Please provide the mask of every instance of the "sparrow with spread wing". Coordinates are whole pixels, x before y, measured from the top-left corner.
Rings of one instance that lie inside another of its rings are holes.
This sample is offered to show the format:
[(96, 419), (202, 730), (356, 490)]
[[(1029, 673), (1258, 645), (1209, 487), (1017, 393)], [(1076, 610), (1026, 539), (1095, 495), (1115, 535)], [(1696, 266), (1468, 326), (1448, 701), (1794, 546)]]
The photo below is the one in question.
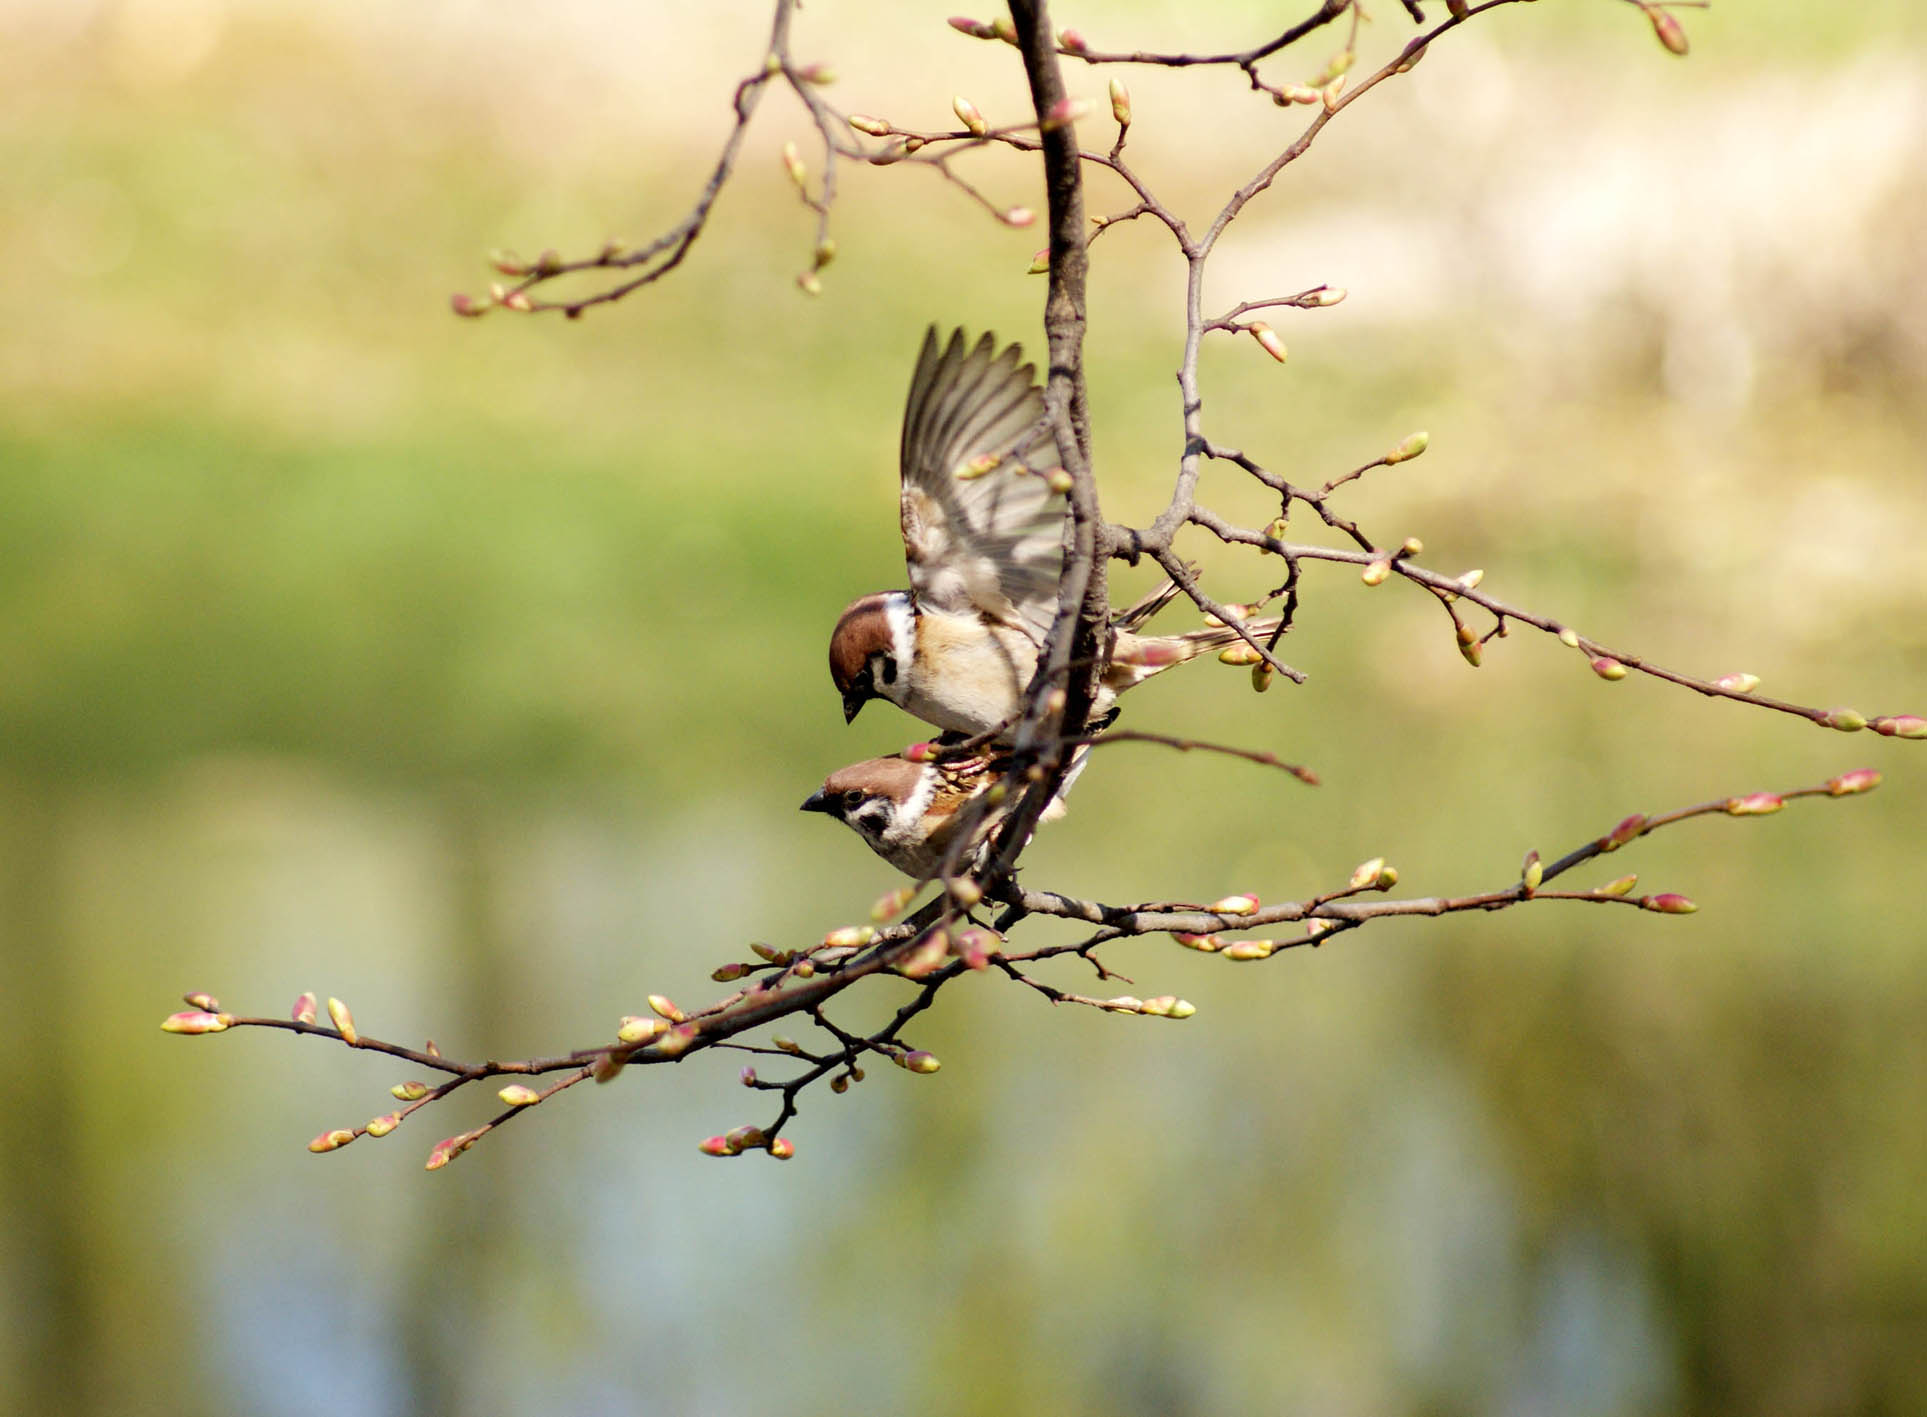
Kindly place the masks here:
[[(835, 771), (801, 806), (801, 810), (821, 812), (848, 825), (884, 860), (920, 882), (941, 875), (957, 835), (970, 815), (965, 810), (974, 799), (1008, 777), (1012, 764), (1008, 758), (913, 762), (901, 754), (858, 762)], [(995, 832), (1021, 799), (1022, 778), (1008, 781), (1006, 795), (977, 818), (968, 845), (959, 850), (951, 870), (968, 870), (978, 865)], [(1066, 812), (1062, 798), (1082, 770), (1089, 747), (1076, 753), (1061, 785), (1039, 820), (1054, 820)]]
[[(872, 698), (883, 697), (941, 729), (972, 735), (996, 732), (1014, 723), (1056, 611), (1057, 585), (1065, 553), (1069, 506), (1052, 482), (1059, 465), (1033, 369), (1015, 343), (998, 352), (989, 332), (968, 348), (961, 329), (940, 346), (934, 326), (927, 332), (909, 392), (901, 437), (900, 517), (911, 588), (863, 596), (844, 609), (829, 646), (830, 669), (848, 721)], [(1173, 636), (1141, 636), (1133, 628), (1166, 602), (1175, 588), (1164, 588), (1114, 620), (1108, 657), (1091, 716), (1094, 722), (1110, 712), (1119, 693), (1170, 666), (1238, 641), (1235, 629), (1209, 628)], [(1275, 620), (1250, 624), (1253, 634), (1270, 632)]]

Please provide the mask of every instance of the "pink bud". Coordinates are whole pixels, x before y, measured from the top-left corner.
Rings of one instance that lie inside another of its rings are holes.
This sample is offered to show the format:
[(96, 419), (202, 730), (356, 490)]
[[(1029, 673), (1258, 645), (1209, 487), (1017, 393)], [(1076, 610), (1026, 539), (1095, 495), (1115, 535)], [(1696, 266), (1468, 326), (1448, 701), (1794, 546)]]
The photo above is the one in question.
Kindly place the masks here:
[(466, 318), (475, 318), (485, 314), (488, 307), (487, 303), (478, 302), (466, 293), (455, 293), (450, 296), (450, 306), (454, 314)]
[(929, 740), (908, 745), (899, 755), (909, 762), (919, 764), (935, 760), (940, 745)]
[(751, 972), (751, 967), (741, 962), (729, 962), (712, 971), (711, 977), (714, 982), (731, 982), (744, 977)]
[(311, 1153), (321, 1154), (330, 1152), (348, 1144), (354, 1140), (356, 1134), (352, 1131), (344, 1129), (335, 1129), (316, 1136), (307, 1146)]
[(1276, 949), (1276, 942), (1268, 939), (1243, 940), (1224, 947), (1221, 953), (1223, 958), (1238, 961), (1253, 961), (1268, 958)]
[(896, 1060), (900, 1066), (911, 1072), (922, 1075), (932, 1074), (940, 1070), (941, 1062), (932, 1054), (923, 1050), (912, 1050), (897, 1057)]
[(999, 218), (1003, 223), (1014, 228), (1028, 227), (1035, 221), (1035, 214), (1031, 209), (1021, 206), (1014, 206), (1000, 213)]
[(653, 994), (647, 997), (647, 1003), (654, 1013), (673, 1024), (684, 1022), (687, 1016), (675, 1003), (666, 997), (658, 994)]
[(986, 39), (993, 37), (995, 32), (991, 26), (968, 17), (952, 16), (946, 22), (954, 29), (971, 37)]
[(724, 1141), (733, 1153), (746, 1149), (762, 1147), (765, 1142), (765, 1135), (760, 1128), (750, 1125), (746, 1125), (734, 1129), (724, 1137)]
[(204, 1010), (176, 1012), (167, 1017), (161, 1026), (165, 1032), (193, 1035), (213, 1033), (223, 1031), (231, 1025), (228, 1016)]
[(1595, 674), (1608, 681), (1616, 681), (1624, 679), (1628, 672), (1626, 666), (1614, 659), (1603, 655), (1589, 660), (1590, 666)]
[(1636, 813), (1621, 820), (1605, 838), (1605, 850), (1614, 850), (1632, 841), (1645, 831), (1648, 819), (1645, 815)]
[(1031, 275), (1048, 273), (1050, 265), (1050, 248), (1046, 247), (1041, 249), (1035, 253), (1026, 273)]
[(1222, 940), (1214, 934), (1201, 934), (1181, 932), (1173, 932), (1173, 938), (1183, 946), (1203, 952), (1216, 952), (1224, 946)]
[(984, 136), (988, 131), (988, 125), (981, 112), (969, 99), (961, 95), (953, 96), (953, 110), (969, 132), (975, 136)]
[(417, 1101), (427, 1096), (430, 1090), (427, 1085), (418, 1081), (410, 1080), (393, 1085), (390, 1089), (391, 1095), (400, 1101), (409, 1102)]
[(378, 1138), (385, 1136), (394, 1130), (399, 1125), (400, 1115), (392, 1112), (369, 1120), (364, 1129), (368, 1136)]
[(1385, 861), (1382, 857), (1372, 859), (1360, 864), (1351, 874), (1348, 883), (1349, 889), (1363, 889), (1376, 884), (1385, 868)]
[(1683, 28), (1673, 15), (1655, 5), (1643, 5), (1645, 12), (1653, 27), (1656, 37), (1669, 52), (1677, 56), (1686, 56), (1689, 51), (1689, 41)]
[(1750, 694), (1760, 683), (1759, 677), (1748, 673), (1736, 673), (1725, 674), (1714, 681), (1715, 687), (1728, 692), (1742, 694)]
[(291, 1010), (291, 1019), (298, 1023), (313, 1024), (317, 1019), (317, 998), (312, 992), (304, 992), (296, 1000)]
[[(873, 922), (881, 924), (895, 918), (916, 896), (917, 888), (913, 886), (904, 886), (886, 893), (874, 902), (869, 915)], [(931, 745), (914, 745), (922, 748)]]
[(794, 1144), (786, 1138), (778, 1137), (769, 1144), (768, 1153), (772, 1158), (781, 1161), (791, 1159), (795, 1154)]
[(1647, 897), (1642, 903), (1643, 908), (1659, 913), (1678, 914), (1688, 914), (1696, 912), (1698, 908), (1695, 902), (1682, 895), (1673, 893), (1663, 893)]
[(721, 1157), (736, 1154), (729, 1146), (726, 1138), (720, 1135), (715, 1135), (707, 1138), (699, 1143), (699, 1150), (705, 1155)]
[(183, 994), (183, 1001), (195, 1009), (216, 1013), (221, 1012), (219, 1001), (210, 994), (202, 992)]
[(739, 1082), (746, 1087), (752, 1087), (756, 1085), (758, 1078), (755, 1068), (750, 1065), (745, 1065), (739, 1072)]
[(1088, 45), (1080, 31), (1074, 28), (1065, 28), (1059, 32), (1059, 43), (1063, 51), (1074, 54), (1081, 54), (1087, 51)]
[(876, 932), (869, 926), (845, 926), (827, 932), (823, 938), (822, 947), (829, 949), (847, 949), (858, 948), (868, 943)]
[(1724, 804), (1727, 814), (1735, 816), (1768, 814), (1782, 810), (1785, 805), (1784, 799), (1779, 795), (1769, 792), (1757, 792), (1743, 796), (1731, 798)]
[(1896, 736), (1909, 739), (1927, 739), (1927, 718), (1911, 714), (1904, 714), (1874, 718), (1870, 726), (1883, 736)]
[(1241, 893), (1220, 899), (1212, 904), (1208, 909), (1213, 913), (1236, 916), (1250, 915), (1256, 911), (1260, 904), (1260, 898), (1254, 893)]
[(609, 1052), (599, 1053), (590, 1066), (592, 1079), (600, 1085), (613, 1081), (623, 1070), (625, 1063)]
[(1253, 321), (1247, 327), (1248, 331), (1266, 352), (1276, 361), (1282, 364), (1287, 361), (1288, 351), (1283, 341), (1269, 325), (1262, 321)]
[(1883, 778), (1878, 771), (1868, 768), (1864, 768), (1839, 775), (1828, 780), (1827, 787), (1830, 796), (1850, 795), (1867, 792), (1878, 786)]

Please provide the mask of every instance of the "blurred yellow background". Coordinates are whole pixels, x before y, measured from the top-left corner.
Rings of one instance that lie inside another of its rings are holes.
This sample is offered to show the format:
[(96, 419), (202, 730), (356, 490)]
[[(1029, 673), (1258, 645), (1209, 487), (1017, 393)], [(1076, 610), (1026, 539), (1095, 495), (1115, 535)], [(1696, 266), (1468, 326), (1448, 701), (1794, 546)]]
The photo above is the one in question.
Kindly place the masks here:
[[(1316, 792), (1239, 764), (1116, 748), (1028, 857), (1027, 880), (1107, 899), (1309, 895), (1382, 853), (1414, 894), (1503, 887), (1528, 846), (1553, 857), (1626, 815), (1879, 766), (1874, 796), (1669, 830), (1610, 864), (1700, 901), (1690, 920), (1563, 906), (1380, 928), (1243, 967), (1144, 939), (1109, 951), (1136, 991), (1196, 1001), (1186, 1024), (1063, 1011), (994, 977), (963, 981), (911, 1035), (947, 1066), (807, 1098), (790, 1165), (702, 1158), (699, 1137), (765, 1115), (720, 1056), (561, 1098), (431, 1177), (426, 1148), (485, 1114), (468, 1098), (326, 1159), (306, 1139), (385, 1110), (398, 1068), (279, 1034), (176, 1040), (154, 1027), (184, 987), (273, 1014), (304, 988), (349, 999), (366, 1032), (500, 1057), (593, 1043), (652, 991), (694, 1001), (750, 938), (791, 944), (859, 916), (893, 877), (848, 835), (793, 809), (828, 768), (920, 736), (884, 706), (845, 729), (821, 662), (829, 624), (848, 597), (900, 582), (892, 467), (902, 390), (924, 325), (961, 323), (1038, 343), (1037, 233), (1003, 230), (929, 172), (846, 169), (823, 298), (794, 289), (814, 235), (776, 160), (799, 115), (773, 94), (710, 229), (672, 280), (583, 320), (450, 317), (448, 293), (485, 287), (488, 248), (583, 250), (662, 229), (686, 208), (725, 130), (728, 86), (759, 62), (765, 5), (5, 0), (0, 48), (0, 932), (8, 978), (0, 1407), (23, 1413), (1905, 1413), (1927, 1392), (1927, 965), (1920, 914), (1927, 751), (1631, 681), (1607, 686), (1549, 638), (1516, 633), (1467, 670), (1429, 601), (1315, 567), (1288, 654), (1312, 679), (1255, 697), (1243, 673), (1197, 665), (1134, 695), (1131, 725), (1264, 746), (1320, 770)], [(1291, 364), (1223, 339), (1203, 364), (1210, 431), (1300, 481), (1323, 481), (1427, 427), (1427, 456), (1367, 478), (1345, 505), (1385, 540), (1421, 535), (1429, 562), (1688, 673), (1752, 672), (1792, 700), (1927, 712), (1927, 22), (1907, 0), (1839, 6), (1769, 0), (1682, 11), (1695, 54), (1669, 57), (1631, 6), (1575, 0), (1499, 10), (1349, 111), (1234, 229), (1212, 270), (1208, 309), (1331, 282), (1347, 302), (1278, 320)], [(1096, 245), (1089, 366), (1106, 512), (1140, 522), (1161, 502), (1180, 443), (1174, 381), (1182, 271), (1142, 222)], [(797, 54), (834, 64), (842, 106), (945, 127), (954, 91), (1009, 122), (1024, 92), (1010, 50), (955, 37), (936, 8), (820, 0), (797, 19)], [(1132, 71), (1140, 167), (1194, 221), (1302, 125), (1218, 74)], [(1060, 11), (1101, 47), (1227, 47), (1275, 31), (1274, 6), (1137, 2)], [(998, 201), (1043, 204), (1026, 166), (985, 154), (966, 168)], [(1221, 597), (1251, 597), (1272, 573), (1197, 546)], [(1217, 467), (1205, 503), (1262, 522), (1263, 503)], [(1409, 26), (1380, 0), (1364, 52), (1390, 54)], [(1334, 30), (1267, 71), (1306, 78), (1338, 43)]]

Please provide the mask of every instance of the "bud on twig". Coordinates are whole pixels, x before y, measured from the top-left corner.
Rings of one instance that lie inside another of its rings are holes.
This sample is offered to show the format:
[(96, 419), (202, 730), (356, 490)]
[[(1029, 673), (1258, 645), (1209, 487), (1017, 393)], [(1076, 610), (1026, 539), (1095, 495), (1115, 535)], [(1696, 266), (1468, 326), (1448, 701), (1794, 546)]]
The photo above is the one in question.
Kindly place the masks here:
[(1530, 893), (1537, 890), (1543, 881), (1544, 868), (1539, 852), (1535, 849), (1528, 852), (1522, 865), (1521, 880), (1526, 892)]
[(874, 936), (874, 930), (868, 926), (844, 926), (830, 931), (823, 937), (822, 946), (829, 949), (846, 949), (859, 948), (868, 943)]
[(1634, 840), (1645, 831), (1648, 819), (1645, 815), (1635, 813), (1621, 820), (1605, 838), (1603, 850), (1612, 851)]
[(1035, 253), (1026, 273), (1032, 275), (1048, 273), (1050, 265), (1050, 248), (1046, 247)]
[(1628, 673), (1626, 666), (1610, 657), (1598, 656), (1589, 661), (1592, 671), (1599, 677), (1610, 682), (1624, 679)]
[(1715, 680), (1715, 687), (1728, 692), (1743, 694), (1751, 693), (1761, 682), (1758, 676), (1747, 673), (1730, 673)]
[(881, 924), (893, 919), (915, 898), (918, 889), (913, 886), (904, 886), (886, 893), (878, 898), (871, 908), (870, 917), (873, 922)]
[(1562, 644), (1569, 648), (1579, 648), (1580, 638), (1576, 631), (1568, 627), (1562, 627), (1559, 631), (1557, 637)]
[(430, 1090), (427, 1085), (418, 1081), (410, 1080), (393, 1085), (390, 1089), (391, 1095), (400, 1101), (409, 1102), (417, 1101), (426, 1096)]
[(1869, 726), (1883, 736), (1917, 739), (1927, 738), (1927, 718), (1911, 714), (1902, 714), (1879, 717), (1871, 721)]
[(1127, 86), (1119, 79), (1114, 77), (1109, 80), (1109, 96), (1114, 119), (1120, 128), (1128, 127), (1132, 120), (1131, 98)]
[(1014, 206), (999, 213), (999, 220), (1005, 224), (1014, 228), (1028, 227), (1035, 221), (1035, 214), (1031, 209), (1021, 206)]
[(1173, 932), (1172, 936), (1174, 940), (1185, 947), (1203, 952), (1216, 952), (1224, 946), (1222, 940), (1214, 934), (1201, 934), (1181, 932)]
[(1370, 562), (1361, 573), (1361, 582), (1368, 587), (1375, 587), (1385, 582), (1391, 574), (1391, 559), (1381, 557)]
[(620, 1020), (617, 1036), (620, 1042), (631, 1045), (647, 1043), (667, 1032), (671, 1025), (666, 1019), (635, 1016), (625, 1016)]
[(1601, 896), (1620, 897), (1627, 896), (1637, 883), (1638, 878), (1636, 874), (1628, 874), (1597, 888), (1594, 893)]
[(1866, 727), (1868, 721), (1861, 713), (1849, 707), (1835, 707), (1826, 711), (1819, 720), (1823, 725), (1841, 731), (1848, 732), (1857, 731)]
[(769, 1155), (776, 1160), (785, 1161), (792, 1158), (795, 1154), (794, 1144), (786, 1138), (778, 1137), (769, 1143), (767, 1150)]
[(313, 1024), (317, 1019), (317, 997), (311, 992), (305, 992), (297, 998), (290, 1012), (291, 1019), (298, 1023)]
[(1252, 961), (1265, 959), (1273, 953), (1277, 942), (1267, 939), (1239, 941), (1224, 947), (1220, 953), (1221, 957), (1236, 961)]
[(1688, 914), (1696, 912), (1698, 908), (1695, 902), (1682, 895), (1674, 893), (1663, 893), (1648, 897), (1641, 902), (1643, 908), (1657, 913), (1680, 914)]
[(497, 1096), (503, 1103), (511, 1107), (524, 1107), (540, 1101), (542, 1096), (535, 1089), (523, 1084), (516, 1083), (505, 1086), (498, 1091)]
[(781, 157), (784, 168), (791, 181), (800, 189), (806, 188), (808, 171), (795, 142), (785, 142), (781, 152)]
[(1241, 893), (1223, 898), (1215, 902), (1208, 908), (1212, 913), (1235, 916), (1245, 916), (1255, 913), (1260, 904), (1260, 898), (1254, 893)]
[(395, 1129), (399, 1124), (400, 1118), (398, 1114), (393, 1112), (371, 1119), (363, 1129), (368, 1136), (376, 1138), (384, 1137)]
[(1040, 131), (1048, 133), (1076, 123), (1091, 112), (1092, 104), (1087, 100), (1071, 98), (1067, 96), (1053, 104), (1046, 112), (1040, 124)]
[(1780, 795), (1769, 792), (1757, 792), (1728, 799), (1724, 809), (1728, 815), (1737, 816), (1770, 814), (1782, 810), (1786, 804)]
[(886, 136), (894, 131), (893, 125), (887, 120), (873, 116), (861, 114), (851, 114), (846, 121), (853, 129), (870, 136)]
[(1652, 25), (1656, 36), (1663, 47), (1676, 56), (1686, 56), (1689, 51), (1689, 40), (1683, 28), (1675, 17), (1657, 5), (1641, 5)]
[(647, 1004), (656, 1015), (674, 1025), (686, 1021), (687, 1015), (666, 996), (653, 994), (647, 997)]
[(352, 1142), (356, 1136), (356, 1132), (346, 1129), (335, 1129), (316, 1136), (307, 1146), (311, 1153), (324, 1154), (340, 1148)]
[(729, 962), (715, 969), (710, 976), (714, 982), (732, 982), (742, 978), (751, 973), (751, 966), (741, 962)]
[(1830, 796), (1854, 795), (1872, 790), (1880, 784), (1882, 777), (1878, 771), (1868, 768), (1864, 768), (1845, 773), (1829, 779), (1826, 786)]
[(942, 1065), (939, 1059), (929, 1052), (921, 1050), (912, 1050), (893, 1057), (900, 1067), (917, 1074), (926, 1075), (939, 1071)]
[(1288, 351), (1282, 340), (1272, 328), (1264, 321), (1253, 321), (1246, 327), (1248, 331), (1260, 345), (1273, 359), (1282, 364), (1287, 361)]
[(1383, 461), (1388, 464), (1398, 464), (1421, 456), (1429, 446), (1429, 432), (1419, 431), (1409, 435), (1384, 457)]
[(953, 110), (969, 132), (975, 136), (983, 137), (988, 131), (988, 125), (982, 114), (969, 99), (961, 95), (955, 95), (953, 99)]
[(189, 1004), (192, 1008), (214, 1013), (221, 1012), (219, 1001), (213, 995), (203, 992), (194, 992), (183, 995), (183, 1002)]
[(341, 1000), (331, 997), (327, 1002), (327, 1009), (332, 1022), (344, 1041), (352, 1047), (359, 1044), (359, 1036), (349, 1009)]
[(161, 1026), (164, 1032), (189, 1035), (198, 1035), (224, 1031), (231, 1025), (229, 1016), (205, 1010), (179, 1011), (164, 1019)]
[(1233, 666), (1242, 667), (1263, 664), (1263, 658), (1260, 652), (1250, 645), (1241, 642), (1223, 649), (1217, 657), (1221, 663)]

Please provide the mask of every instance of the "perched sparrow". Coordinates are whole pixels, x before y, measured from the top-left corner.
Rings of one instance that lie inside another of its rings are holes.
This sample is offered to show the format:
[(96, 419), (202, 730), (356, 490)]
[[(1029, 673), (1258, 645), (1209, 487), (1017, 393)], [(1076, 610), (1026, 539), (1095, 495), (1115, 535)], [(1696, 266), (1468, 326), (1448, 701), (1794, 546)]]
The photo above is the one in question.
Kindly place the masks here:
[[(969, 351), (959, 330), (940, 348), (934, 326), (926, 335), (909, 393), (902, 432), (900, 515), (911, 589), (862, 596), (844, 609), (829, 646), (830, 671), (850, 721), (870, 698), (884, 697), (936, 727), (968, 735), (991, 732), (1015, 721), (1054, 615), (1067, 531), (1068, 503), (1047, 481), (1058, 465), (1039, 390), (1017, 344), (995, 353), (995, 337), (987, 333)], [(1108, 658), (1091, 717), (1109, 713), (1119, 693), (1170, 666), (1238, 641), (1230, 628), (1209, 628), (1174, 636), (1147, 637), (1132, 631), (1176, 591), (1169, 586), (1114, 619)], [(1259, 621), (1247, 627), (1255, 634), (1270, 632), (1276, 621)]]
[[(940, 875), (963, 820), (967, 804), (1008, 776), (1009, 759), (913, 763), (900, 754), (858, 762), (835, 771), (801, 806), (801, 810), (822, 812), (845, 823), (888, 863), (920, 882)], [(1020, 800), (1022, 780), (1008, 780), (1006, 797), (980, 816), (968, 846), (961, 850), (951, 870), (968, 869), (977, 864), (994, 833)], [(1057, 795), (1045, 810), (1040, 820), (1053, 820), (1065, 813), (1062, 797), (1084, 766), (1088, 748), (1077, 753)]]

